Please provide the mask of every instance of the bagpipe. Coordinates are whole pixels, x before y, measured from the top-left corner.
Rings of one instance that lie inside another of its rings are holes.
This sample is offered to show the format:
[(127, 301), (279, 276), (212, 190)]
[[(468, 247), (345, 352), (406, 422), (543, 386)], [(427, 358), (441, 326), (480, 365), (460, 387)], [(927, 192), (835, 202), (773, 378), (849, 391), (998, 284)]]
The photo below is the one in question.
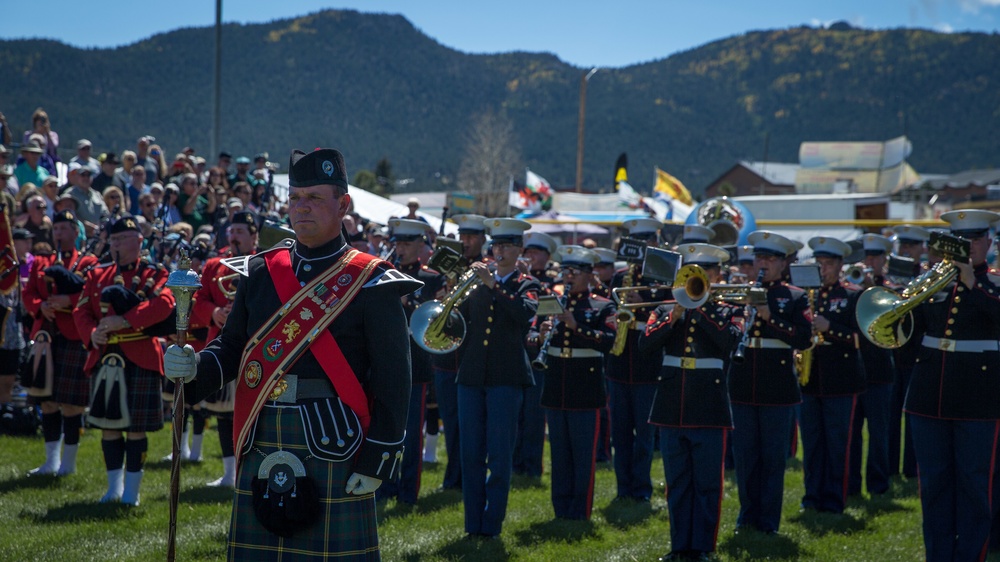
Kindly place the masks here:
[[(115, 284), (103, 288), (100, 297), (102, 311), (106, 313), (111, 311), (118, 316), (123, 316), (147, 299), (150, 292), (154, 290), (154, 277), (149, 277), (143, 287), (138, 288), (134, 282), (131, 288), (125, 287), (123, 278), (119, 272), (115, 279)], [(166, 337), (176, 333), (176, 309), (172, 309), (170, 315), (163, 320), (142, 330), (141, 335), (147, 337)], [(146, 267), (150, 267), (149, 262), (142, 260), (134, 278), (140, 280), (142, 271)]]

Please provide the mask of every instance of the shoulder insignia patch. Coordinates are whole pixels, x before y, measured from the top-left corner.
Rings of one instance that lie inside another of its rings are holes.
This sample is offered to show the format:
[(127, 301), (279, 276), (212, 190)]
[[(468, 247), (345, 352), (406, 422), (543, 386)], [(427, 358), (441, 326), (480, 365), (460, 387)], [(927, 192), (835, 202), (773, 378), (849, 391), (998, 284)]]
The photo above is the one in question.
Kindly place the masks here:
[(230, 269), (238, 273), (243, 276), (248, 276), (249, 259), (253, 256), (246, 255), (242, 256), (221, 259), (220, 263)]

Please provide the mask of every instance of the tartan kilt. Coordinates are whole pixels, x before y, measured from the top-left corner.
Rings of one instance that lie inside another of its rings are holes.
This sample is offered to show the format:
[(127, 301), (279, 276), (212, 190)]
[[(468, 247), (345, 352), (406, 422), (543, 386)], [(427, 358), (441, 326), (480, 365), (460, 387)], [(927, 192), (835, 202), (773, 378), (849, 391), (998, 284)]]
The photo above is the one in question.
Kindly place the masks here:
[[(283, 554), (291, 559), (326, 559), (380, 561), (374, 494), (359, 496), (345, 494), (344, 489), (353, 467), (353, 462), (329, 462), (310, 457), (299, 409), (293, 406), (273, 406), (269, 404), (264, 406), (258, 418), (252, 449), (242, 455), (238, 469), (235, 496), (228, 542), (228, 559), (239, 561), (257, 560), (268, 561), (277, 560)], [(268, 531), (257, 521), (253, 505), (252, 483), (265, 456), (279, 450), (291, 452), (303, 460), (308, 478), (312, 478), (320, 495), (321, 512), (317, 522), (286, 539)]]
[[(148, 432), (160, 430), (164, 427), (163, 412), (163, 402), (161, 398), (161, 382), (162, 376), (159, 372), (142, 368), (130, 361), (126, 361), (124, 369), (127, 394), (127, 402), (132, 425), (119, 431), (134, 432)], [(101, 366), (99, 363), (91, 372), (91, 376), (96, 376)]]
[(84, 368), (88, 354), (81, 341), (70, 340), (60, 335), (56, 335), (52, 344), (54, 354), (53, 359), (54, 375), (52, 400), (58, 403), (79, 406), (89, 406), (91, 399), (91, 378), (84, 372)]

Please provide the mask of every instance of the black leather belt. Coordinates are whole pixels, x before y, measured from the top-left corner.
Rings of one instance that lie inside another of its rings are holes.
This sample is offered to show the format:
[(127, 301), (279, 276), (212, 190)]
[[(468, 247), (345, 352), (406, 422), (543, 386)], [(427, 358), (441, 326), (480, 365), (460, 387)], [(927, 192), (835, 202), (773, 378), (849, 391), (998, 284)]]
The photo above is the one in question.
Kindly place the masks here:
[(336, 393), (330, 380), (326, 378), (302, 378), (293, 374), (286, 374), (281, 378), (268, 398), (272, 401), (287, 404), (293, 404), (299, 401), (309, 399), (335, 397)]

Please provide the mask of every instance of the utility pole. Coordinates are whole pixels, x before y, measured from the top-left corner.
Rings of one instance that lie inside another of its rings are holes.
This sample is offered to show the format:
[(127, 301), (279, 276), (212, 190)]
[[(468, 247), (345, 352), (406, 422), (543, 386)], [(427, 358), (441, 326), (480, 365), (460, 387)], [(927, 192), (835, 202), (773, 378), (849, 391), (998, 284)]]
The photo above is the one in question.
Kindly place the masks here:
[(578, 194), (582, 192), (583, 157), (584, 147), (584, 130), (586, 103), (587, 82), (599, 69), (595, 67), (585, 74), (581, 76), (580, 91), (579, 119), (578, 122), (578, 137), (575, 190)]
[(216, 158), (220, 150), (221, 124), (221, 69), (222, 65), (221, 50), (222, 14), (222, 0), (216, 0), (215, 41), (214, 77), (213, 92), (213, 121), (210, 154), (210, 158)]

